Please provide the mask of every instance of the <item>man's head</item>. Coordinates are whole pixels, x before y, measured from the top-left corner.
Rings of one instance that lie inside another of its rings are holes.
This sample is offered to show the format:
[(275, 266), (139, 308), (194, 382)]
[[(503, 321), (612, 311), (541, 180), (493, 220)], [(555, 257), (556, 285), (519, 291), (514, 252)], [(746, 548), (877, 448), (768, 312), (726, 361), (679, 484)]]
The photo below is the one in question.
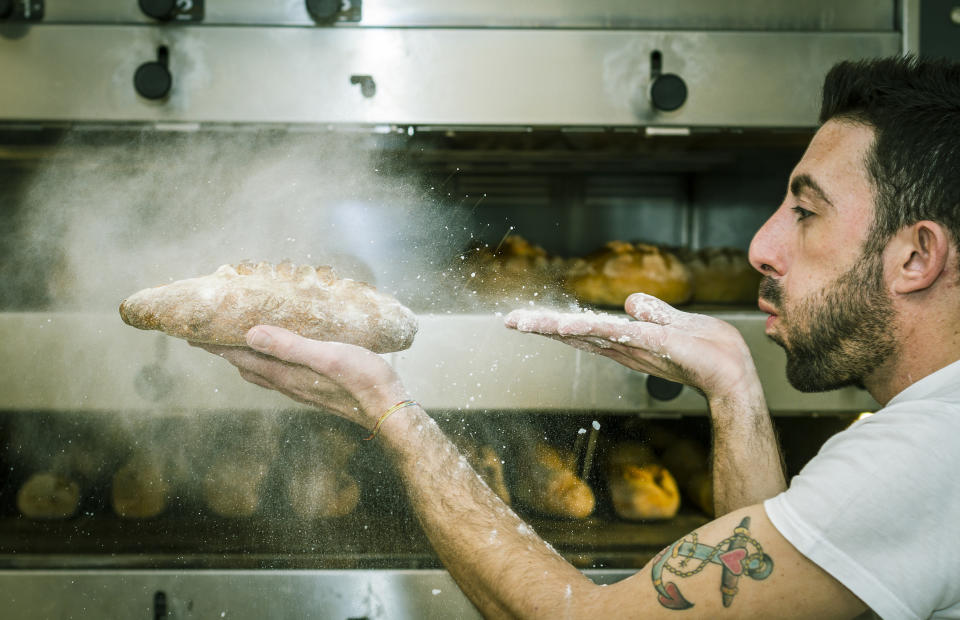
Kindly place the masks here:
[(863, 382), (902, 349), (893, 295), (916, 293), (928, 289), (944, 269), (936, 264), (944, 258), (947, 245), (955, 247), (960, 236), (960, 63), (932, 62), (901, 58), (838, 64), (825, 79), (821, 116), (823, 124), (791, 176), (786, 200), (756, 235), (751, 246), (751, 261), (765, 276), (761, 286), (761, 308), (771, 313), (766, 332), (788, 352), (787, 378), (801, 391), (819, 391)]

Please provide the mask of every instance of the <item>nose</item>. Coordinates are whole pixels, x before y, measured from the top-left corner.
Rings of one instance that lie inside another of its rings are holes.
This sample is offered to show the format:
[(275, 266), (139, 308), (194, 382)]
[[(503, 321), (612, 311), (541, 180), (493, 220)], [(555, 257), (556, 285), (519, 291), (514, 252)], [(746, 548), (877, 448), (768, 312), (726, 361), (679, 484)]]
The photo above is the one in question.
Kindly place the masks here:
[(749, 248), (749, 260), (752, 266), (764, 275), (774, 277), (782, 276), (786, 269), (786, 241), (784, 225), (784, 218), (779, 217), (783, 210), (782, 207), (774, 213), (754, 235)]

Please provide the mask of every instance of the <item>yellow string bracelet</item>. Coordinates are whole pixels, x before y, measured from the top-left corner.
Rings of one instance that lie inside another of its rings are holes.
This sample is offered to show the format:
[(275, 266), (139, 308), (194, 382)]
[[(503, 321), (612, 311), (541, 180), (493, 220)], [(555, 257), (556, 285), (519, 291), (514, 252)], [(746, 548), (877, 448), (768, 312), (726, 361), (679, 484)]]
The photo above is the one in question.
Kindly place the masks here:
[(374, 427), (371, 434), (363, 440), (368, 441), (374, 439), (379, 432), (384, 421), (392, 414), (401, 409), (419, 404), (415, 401), (411, 400), (404, 400), (392, 406), (379, 418)]

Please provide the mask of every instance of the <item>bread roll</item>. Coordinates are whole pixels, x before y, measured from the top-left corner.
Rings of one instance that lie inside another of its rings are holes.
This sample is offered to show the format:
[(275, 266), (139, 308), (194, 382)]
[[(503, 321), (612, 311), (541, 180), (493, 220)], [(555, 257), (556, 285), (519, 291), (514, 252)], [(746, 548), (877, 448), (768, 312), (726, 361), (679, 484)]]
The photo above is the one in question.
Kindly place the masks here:
[(695, 253), (689, 253), (684, 257), (693, 279), (693, 294), (692, 301), (696, 303), (725, 303), (756, 304), (761, 274), (751, 266), (746, 251), (733, 248), (704, 248)]
[(287, 486), (290, 505), (293, 511), (299, 518), (307, 520), (321, 518), (349, 516), (355, 509), (360, 499), (360, 489), (356, 479), (345, 472), (335, 470), (327, 463), (316, 463), (311, 466), (302, 466), (295, 469), (290, 475)]
[(183, 280), (137, 292), (120, 304), (120, 315), (125, 322), (140, 329), (160, 330), (170, 335), (198, 342), (223, 345), (246, 346), (245, 334), (253, 325), (266, 324), (286, 328), (308, 338), (341, 342), (358, 345), (379, 353), (403, 350), (411, 345), (417, 330), (417, 320), (413, 313), (394, 298), (365, 283), (337, 278), (330, 267), (299, 266), (285, 261), (277, 265), (262, 262), (220, 266), (212, 275)]
[(675, 438), (665, 445), (662, 454), (662, 459), (665, 465), (675, 474), (678, 484), (688, 498), (701, 510), (709, 516), (714, 516), (712, 476), (709, 471), (709, 459), (706, 449), (697, 441), (687, 438)]
[(298, 451), (287, 482), (287, 494), (291, 509), (301, 519), (311, 519), (346, 516), (354, 511), (360, 499), (360, 488), (355, 478), (347, 472), (348, 461), (356, 448), (356, 443), (338, 429), (308, 429), (304, 432), (309, 436), (307, 449)]
[(663, 465), (659, 463), (651, 450), (642, 444), (635, 442), (622, 442), (612, 447), (606, 456), (606, 474), (614, 510), (619, 517), (631, 520), (644, 520), (669, 519), (676, 515), (680, 505), (680, 495), (676, 482), (671, 474)]
[(269, 469), (269, 465), (265, 460), (257, 458), (243, 458), (236, 456), (224, 456), (214, 462), (203, 479), (202, 486), (203, 497), (209, 509), (215, 514), (225, 517), (246, 517), (254, 514), (259, 507), (262, 483)]
[(509, 490), (506, 484), (502, 460), (496, 450), (491, 445), (478, 443), (462, 436), (458, 436), (453, 439), (460, 451), (475, 471), (493, 492), (509, 505), (511, 501)]
[(32, 475), (18, 491), (16, 499), (18, 510), (26, 517), (38, 519), (60, 519), (70, 517), (76, 513), (79, 506), (80, 492), (79, 484), (74, 480), (66, 476), (51, 472), (40, 472)]
[(670, 304), (681, 304), (689, 301), (692, 294), (692, 278), (689, 270), (677, 256), (661, 248), (647, 244), (610, 241), (604, 249), (588, 257), (573, 261), (568, 268), (564, 281), (566, 288), (584, 303), (597, 305), (622, 307), (628, 296), (638, 292), (650, 294)]
[(569, 455), (542, 441), (538, 441), (532, 448), (523, 449), (518, 452), (518, 473), (515, 494), (518, 500), (535, 511), (550, 516), (581, 519), (587, 517), (594, 511), (595, 499), (592, 489), (575, 474), (572, 464), (574, 460)]
[(495, 305), (503, 301), (512, 305), (529, 302), (555, 303), (561, 301), (564, 295), (560, 282), (563, 266), (563, 259), (549, 256), (544, 249), (531, 243), (518, 235), (509, 235), (498, 247), (492, 248), (485, 244), (476, 243), (461, 254), (454, 262), (452, 272), (457, 281), (457, 288), (462, 296)]
[(163, 466), (155, 459), (145, 454), (138, 454), (131, 458), (114, 474), (111, 487), (111, 504), (115, 513), (121, 517), (138, 519), (155, 517), (165, 511), (170, 494), (170, 485), (167, 481)]

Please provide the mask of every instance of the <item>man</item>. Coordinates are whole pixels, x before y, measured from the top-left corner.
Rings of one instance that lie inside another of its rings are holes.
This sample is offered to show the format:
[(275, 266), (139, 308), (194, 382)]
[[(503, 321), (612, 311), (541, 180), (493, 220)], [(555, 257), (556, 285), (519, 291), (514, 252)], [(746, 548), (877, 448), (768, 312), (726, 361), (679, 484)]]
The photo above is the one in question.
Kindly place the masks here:
[(772, 428), (750, 353), (736, 329), (716, 319), (680, 312), (646, 295), (633, 295), (625, 307), (637, 322), (589, 321), (579, 315), (512, 314), (507, 326), (546, 335), (608, 356), (631, 368), (690, 384), (706, 396), (712, 419), (717, 518), (670, 546), (635, 575), (608, 587), (596, 586), (551, 549), (481, 482), (428, 415), (409, 398), (393, 370), (375, 354), (349, 345), (309, 341), (277, 328), (260, 326), (247, 333), (251, 350), (210, 348), (236, 365), (245, 379), (333, 412), (372, 430), (403, 478), (408, 497), (442, 562), (482, 613), (496, 617), (651, 617), (683, 615), (701, 617), (850, 618), (871, 609), (884, 618), (960, 617), (960, 493), (953, 488), (953, 473), (960, 471), (960, 97), (960, 64), (889, 59), (865, 63), (841, 63), (826, 77), (820, 128), (790, 178), (785, 200), (756, 235), (750, 248), (751, 263), (764, 274), (759, 308), (768, 313), (766, 332), (788, 352), (788, 377), (799, 390), (820, 390), (861, 383), (885, 408), (832, 438), (787, 489)]

